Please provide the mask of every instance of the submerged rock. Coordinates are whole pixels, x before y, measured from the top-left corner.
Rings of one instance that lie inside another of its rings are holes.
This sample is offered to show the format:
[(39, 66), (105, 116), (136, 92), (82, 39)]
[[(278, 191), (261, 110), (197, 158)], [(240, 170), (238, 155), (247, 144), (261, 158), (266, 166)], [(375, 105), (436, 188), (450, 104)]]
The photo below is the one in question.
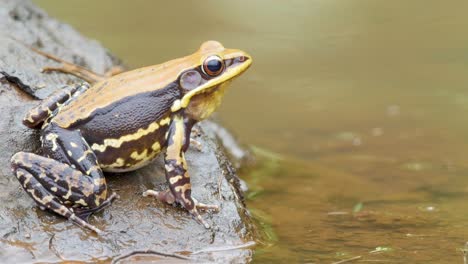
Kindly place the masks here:
[(38, 103), (34, 98), (43, 98), (65, 84), (80, 81), (74, 77), (60, 73), (43, 74), (39, 71), (45, 66), (58, 66), (58, 64), (32, 51), (21, 43), (36, 47), (71, 62), (77, 63), (98, 72), (103, 72), (120, 62), (96, 42), (83, 37), (71, 27), (51, 18), (28, 1), (2, 0), (0, 7), (0, 70), (19, 79), (26, 89), (30, 89), (31, 96), (0, 76), (0, 143), (0, 256), (3, 262), (38, 262), (111, 260), (133, 251), (151, 250), (178, 256), (168, 257), (153, 254), (142, 260), (153, 261), (160, 259), (166, 263), (171, 257), (176, 261), (187, 258), (197, 261), (232, 262), (248, 262), (252, 255), (252, 250), (238, 245), (251, 245), (254, 228), (243, 203), (239, 189), (239, 181), (226, 156), (218, 145), (214, 132), (205, 133), (211, 128), (200, 126), (201, 134), (197, 140), (202, 143), (202, 151), (191, 148), (186, 155), (191, 172), (194, 196), (202, 202), (219, 205), (222, 209), (217, 213), (204, 212), (204, 218), (214, 227), (208, 230), (198, 223), (182, 208), (170, 206), (141, 195), (147, 189), (163, 190), (167, 188), (161, 160), (135, 172), (119, 174), (106, 174), (110, 189), (121, 196), (112, 206), (92, 216), (90, 222), (106, 232), (102, 237), (76, 226), (62, 217), (38, 209), (33, 201), (23, 190), (10, 170), (9, 158), (17, 151), (26, 151), (40, 153), (38, 132), (24, 127), (21, 122), (23, 116), (30, 107)]

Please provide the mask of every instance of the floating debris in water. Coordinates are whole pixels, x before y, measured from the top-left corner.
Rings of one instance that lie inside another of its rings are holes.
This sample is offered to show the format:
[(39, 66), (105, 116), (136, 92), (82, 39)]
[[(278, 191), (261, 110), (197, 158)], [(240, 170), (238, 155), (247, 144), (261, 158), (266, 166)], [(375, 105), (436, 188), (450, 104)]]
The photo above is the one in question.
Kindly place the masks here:
[(377, 127), (373, 128), (371, 131), (371, 135), (375, 137), (382, 136), (384, 131), (383, 132), (383, 128)]
[(378, 253), (387, 252), (394, 250), (390, 247), (381, 246), (377, 247), (376, 246), (375, 250), (368, 252), (372, 254)]
[(387, 107), (387, 111), (386, 111), (388, 116), (393, 117), (400, 115), (400, 106), (398, 105), (391, 105)]

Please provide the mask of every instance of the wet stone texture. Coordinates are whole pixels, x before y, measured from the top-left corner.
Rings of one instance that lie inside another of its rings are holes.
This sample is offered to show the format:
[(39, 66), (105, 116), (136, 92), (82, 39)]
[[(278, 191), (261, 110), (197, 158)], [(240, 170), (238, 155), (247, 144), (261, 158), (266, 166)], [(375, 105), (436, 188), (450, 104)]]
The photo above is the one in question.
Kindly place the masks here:
[[(252, 239), (253, 226), (241, 199), (238, 180), (215, 138), (213, 126), (201, 126), (201, 135), (197, 138), (203, 145), (200, 152), (192, 148), (186, 153), (192, 178), (193, 194), (199, 201), (220, 206), (221, 210), (217, 213), (206, 212), (202, 215), (213, 227), (210, 231), (200, 225), (181, 208), (163, 204), (150, 197), (142, 197), (142, 193), (148, 189), (163, 190), (167, 188), (161, 159), (147, 167), (132, 173), (106, 175), (111, 189), (122, 197), (110, 207), (92, 216), (90, 222), (106, 232), (100, 237), (91, 232), (81, 229), (65, 219), (48, 212), (41, 211), (24, 191), (10, 171), (9, 159), (14, 153), (21, 151), (40, 152), (38, 132), (25, 127), (20, 123), (23, 116), (37, 101), (0, 76), (0, 165), (0, 257), (3, 262), (22, 262), (99, 261), (108, 262), (117, 257), (135, 250), (154, 250), (159, 252), (185, 254), (191, 261), (158, 256), (132, 257), (130, 261), (136, 260), (170, 262), (247, 262), (252, 256), (252, 249), (218, 250), (244, 244)], [(40, 68), (59, 65), (35, 53), (24, 46), (18, 40), (101, 73), (120, 63), (96, 42), (85, 38), (69, 26), (48, 17), (46, 13), (36, 7), (28, 1), (0, 0), (0, 70), (18, 78), (33, 90), (33, 96), (43, 98), (64, 84), (76, 82), (76, 78), (59, 73), (41, 74)], [(189, 254), (201, 250), (200, 254)]]

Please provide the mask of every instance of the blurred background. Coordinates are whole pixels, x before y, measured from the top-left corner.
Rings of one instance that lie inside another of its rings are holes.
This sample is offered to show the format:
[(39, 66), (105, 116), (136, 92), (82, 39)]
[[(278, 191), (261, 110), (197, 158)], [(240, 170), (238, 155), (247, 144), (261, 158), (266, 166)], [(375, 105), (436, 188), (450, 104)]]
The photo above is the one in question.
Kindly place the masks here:
[(259, 263), (274, 262), (327, 263), (360, 256), (362, 261), (381, 261), (385, 263), (462, 263), (461, 249), (468, 238), (468, 153), (468, 30), (467, 1), (415, 0), (411, 1), (357, 0), (272, 1), (268, 0), (242, 1), (152, 1), (135, 0), (67, 1), (35, 0), (34, 2), (59, 19), (69, 23), (85, 35), (99, 41), (132, 68), (159, 63), (193, 53), (204, 40), (215, 39), (229, 47), (245, 50), (253, 56), (254, 63), (250, 70), (232, 84), (218, 113), (219, 119), (243, 142), (253, 147), (259, 162), (252, 168), (241, 170), (241, 177), (249, 183), (248, 205), (262, 230), (254, 261)]

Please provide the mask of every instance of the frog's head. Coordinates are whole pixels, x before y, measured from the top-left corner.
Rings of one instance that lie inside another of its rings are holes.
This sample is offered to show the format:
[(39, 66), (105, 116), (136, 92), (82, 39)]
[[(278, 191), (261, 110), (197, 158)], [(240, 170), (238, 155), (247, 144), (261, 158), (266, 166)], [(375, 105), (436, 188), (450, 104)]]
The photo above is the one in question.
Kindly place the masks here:
[(249, 68), (252, 62), (252, 58), (246, 53), (240, 50), (224, 48), (221, 43), (214, 41), (208, 41), (203, 43), (198, 51), (190, 56), (186, 57), (190, 59), (194, 68), (186, 69), (179, 74), (179, 85), (183, 94), (179, 102), (173, 105), (172, 110), (176, 111), (181, 108), (185, 108), (185, 112), (192, 118), (196, 120), (202, 120), (209, 116), (220, 104), (226, 87), (232, 79), (240, 75)]

